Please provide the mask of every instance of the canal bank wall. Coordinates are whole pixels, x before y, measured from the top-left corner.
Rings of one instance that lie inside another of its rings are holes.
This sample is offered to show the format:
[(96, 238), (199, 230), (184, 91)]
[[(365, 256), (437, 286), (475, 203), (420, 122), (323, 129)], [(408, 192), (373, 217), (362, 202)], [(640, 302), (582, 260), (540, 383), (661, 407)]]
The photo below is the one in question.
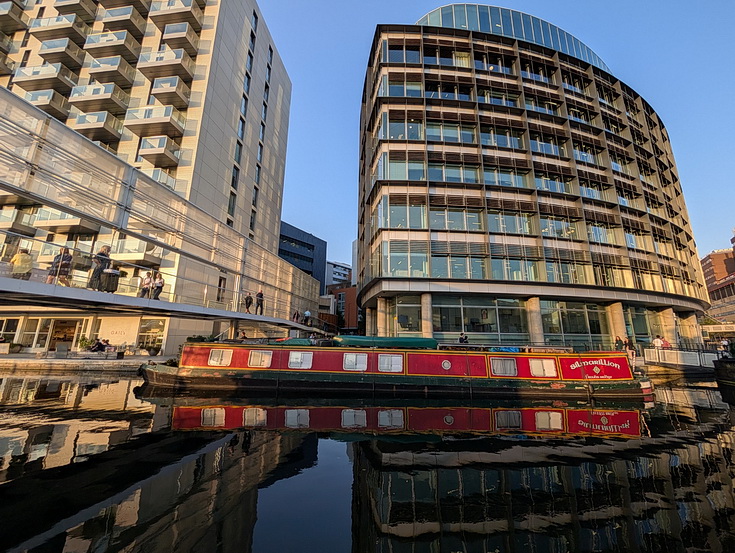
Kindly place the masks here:
[(176, 356), (126, 356), (122, 359), (88, 358), (84, 357), (62, 358), (39, 358), (20, 355), (16, 356), (10, 355), (0, 356), (0, 371), (9, 372), (20, 370), (69, 371), (91, 371), (114, 372), (135, 373), (142, 364), (152, 361), (162, 363)]

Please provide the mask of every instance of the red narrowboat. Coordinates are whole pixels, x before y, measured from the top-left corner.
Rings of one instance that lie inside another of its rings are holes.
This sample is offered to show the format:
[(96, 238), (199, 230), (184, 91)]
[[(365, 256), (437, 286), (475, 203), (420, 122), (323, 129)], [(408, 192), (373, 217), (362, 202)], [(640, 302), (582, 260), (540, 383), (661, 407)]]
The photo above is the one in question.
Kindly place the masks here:
[[(337, 341), (331, 346), (312, 346), (297, 340), (265, 344), (231, 343), (194, 343), (184, 346), (178, 367), (152, 364), (140, 368), (147, 383), (179, 390), (217, 389), (253, 392), (263, 391), (373, 394), (405, 397), (454, 396), (462, 397), (485, 396), (521, 397), (526, 396), (624, 399), (645, 400), (653, 394), (650, 380), (634, 376), (625, 354), (610, 352), (562, 353), (553, 350), (493, 351), (491, 347), (470, 350), (456, 343), (444, 349), (429, 339), (394, 339), (357, 339), (363, 347), (349, 345), (347, 340)], [(426, 347), (405, 347), (423, 343)]]

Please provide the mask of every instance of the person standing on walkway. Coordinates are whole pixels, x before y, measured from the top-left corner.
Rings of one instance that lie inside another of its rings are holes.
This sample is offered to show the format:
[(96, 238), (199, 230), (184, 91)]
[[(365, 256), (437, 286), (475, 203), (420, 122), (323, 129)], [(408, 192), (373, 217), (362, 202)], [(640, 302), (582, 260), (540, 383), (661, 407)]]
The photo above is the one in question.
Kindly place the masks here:
[(139, 298), (146, 298), (150, 296), (153, 283), (152, 272), (147, 272), (145, 277), (142, 278), (138, 295)]
[(615, 351), (619, 351), (621, 352), (625, 350), (625, 342), (621, 339), (620, 335), (615, 337), (614, 347)]
[(652, 344), (654, 348), (659, 349), (661, 349), (663, 345), (663, 341), (661, 336), (660, 335), (656, 335), (656, 337), (652, 340)]
[(256, 301), (255, 314), (258, 314), (263, 315), (264, 297), (262, 289), (256, 294)]
[(159, 300), (159, 297), (162, 292), (165, 282), (160, 272), (156, 272), (152, 284), (152, 292), (151, 299), (155, 300)]
[(16, 279), (29, 280), (30, 278), (33, 265), (33, 261), (28, 249), (22, 248), (14, 255), (10, 261), (12, 268), (12, 278)]
[(627, 337), (625, 341), (625, 349), (628, 356), (631, 367), (633, 370), (635, 367), (637, 352), (634, 343), (631, 337)]
[(88, 287), (94, 290), (103, 291), (101, 277), (105, 269), (109, 268), (111, 263), (110, 254), (111, 249), (110, 246), (103, 246), (93, 258), (93, 269), (88, 283)]
[(253, 302), (253, 298), (250, 292), (248, 292), (246, 296), (244, 301), (245, 307), (245, 312), (249, 314), (251, 313), (250, 309), (251, 309)]
[(71, 270), (72, 262), (73, 259), (67, 247), (62, 247), (60, 253), (55, 256), (50, 267), (46, 282), (48, 284), (54, 284), (54, 280), (58, 277), (58, 283), (64, 286), (71, 286), (68, 277)]
[(304, 311), (304, 315), (303, 324), (307, 326), (310, 326), (311, 314), (309, 310)]

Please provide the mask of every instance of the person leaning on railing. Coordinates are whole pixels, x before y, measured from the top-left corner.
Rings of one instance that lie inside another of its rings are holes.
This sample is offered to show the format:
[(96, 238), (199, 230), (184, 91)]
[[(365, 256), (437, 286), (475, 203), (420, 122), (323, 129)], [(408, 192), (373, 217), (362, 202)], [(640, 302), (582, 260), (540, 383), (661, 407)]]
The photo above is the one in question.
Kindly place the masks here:
[(54, 284), (54, 280), (58, 278), (58, 283), (64, 286), (71, 286), (68, 278), (71, 268), (73, 259), (68, 247), (63, 247), (60, 252), (54, 258), (49, 269), (46, 281), (47, 284)]
[(12, 273), (12, 278), (16, 279), (29, 280), (30, 278), (33, 266), (33, 260), (27, 249), (21, 248), (13, 257), (10, 261), (12, 268), (11, 275)]

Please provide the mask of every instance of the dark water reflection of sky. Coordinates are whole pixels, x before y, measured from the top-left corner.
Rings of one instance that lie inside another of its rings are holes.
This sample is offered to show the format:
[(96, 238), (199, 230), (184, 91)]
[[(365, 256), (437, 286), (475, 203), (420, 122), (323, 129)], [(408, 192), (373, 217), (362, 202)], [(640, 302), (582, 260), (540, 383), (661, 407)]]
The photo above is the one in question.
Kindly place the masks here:
[(712, 380), (658, 386), (656, 404), (591, 406), (553, 402), (425, 402), (248, 398), (170, 397), (157, 390), (139, 390), (140, 380), (107, 374), (41, 376), (31, 372), (0, 375), (0, 551), (95, 553), (118, 551), (233, 552), (362, 552), (387, 553), (582, 552), (735, 551), (734, 437), (735, 413)]

